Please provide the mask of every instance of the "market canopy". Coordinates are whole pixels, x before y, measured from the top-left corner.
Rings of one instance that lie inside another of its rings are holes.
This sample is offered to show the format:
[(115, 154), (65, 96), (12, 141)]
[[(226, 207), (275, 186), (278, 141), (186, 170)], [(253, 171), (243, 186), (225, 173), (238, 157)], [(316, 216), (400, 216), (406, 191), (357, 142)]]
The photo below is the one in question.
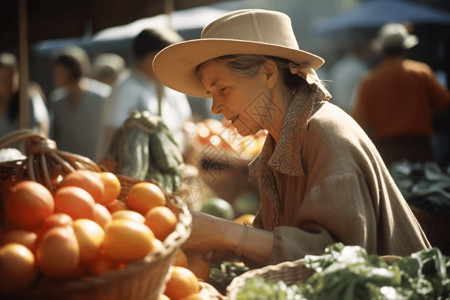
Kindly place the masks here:
[(408, 22), (414, 24), (450, 24), (450, 14), (430, 7), (400, 0), (369, 0), (351, 9), (338, 14), (324, 20), (320, 20), (313, 26), (313, 34), (326, 34), (344, 30), (359, 28), (369, 28), (378, 27), (390, 22)]
[[(50, 39), (77, 37), (95, 33), (109, 27), (127, 24), (138, 19), (144, 18), (179, 10), (210, 4), (221, 0), (134, 0), (130, 1), (116, 0), (80, 0), (72, 1), (50, 0), (26, 0), (27, 39), (29, 43)], [(16, 47), (19, 43), (18, 35), (19, 27), (19, 3), (24, 0), (13, 0), (11, 1), (2, 1), (0, 12), (0, 49), (5, 48)]]

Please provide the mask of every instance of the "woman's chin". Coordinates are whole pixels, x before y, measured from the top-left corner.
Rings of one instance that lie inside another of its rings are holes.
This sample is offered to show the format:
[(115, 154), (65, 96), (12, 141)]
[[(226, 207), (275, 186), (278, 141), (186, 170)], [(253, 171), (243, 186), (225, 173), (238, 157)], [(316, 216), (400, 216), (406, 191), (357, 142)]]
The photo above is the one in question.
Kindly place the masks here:
[(236, 129), (241, 136), (247, 136), (252, 135), (259, 131), (260, 130), (253, 130), (247, 127), (243, 126), (235, 126)]

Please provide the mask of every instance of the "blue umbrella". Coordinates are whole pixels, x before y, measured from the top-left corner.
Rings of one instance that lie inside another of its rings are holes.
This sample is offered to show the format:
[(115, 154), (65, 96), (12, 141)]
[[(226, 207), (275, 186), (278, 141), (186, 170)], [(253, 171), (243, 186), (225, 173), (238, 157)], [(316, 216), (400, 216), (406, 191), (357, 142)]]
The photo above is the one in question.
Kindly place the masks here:
[(369, 0), (351, 9), (338, 14), (326, 19), (318, 21), (313, 27), (313, 34), (322, 34), (351, 29), (379, 27), (388, 22), (408, 22), (414, 24), (450, 24), (450, 14), (430, 7), (409, 2), (397, 0)]

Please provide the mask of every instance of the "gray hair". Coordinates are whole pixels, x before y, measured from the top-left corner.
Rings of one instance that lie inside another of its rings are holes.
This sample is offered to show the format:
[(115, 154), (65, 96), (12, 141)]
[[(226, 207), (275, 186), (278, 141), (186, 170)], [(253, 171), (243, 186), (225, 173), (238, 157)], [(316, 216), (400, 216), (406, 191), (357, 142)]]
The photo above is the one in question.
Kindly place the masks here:
[[(237, 55), (229, 55), (216, 58), (214, 59), (224, 61), (230, 70), (235, 74), (239, 76), (246, 77), (251, 77), (255, 75), (258, 71), (261, 66), (269, 59), (273, 60), (277, 66), (283, 80), (288, 89), (293, 90), (297, 89), (299, 86), (303, 86), (307, 85), (306, 81), (300, 77), (295, 74), (291, 74), (289, 67), (289, 60), (277, 57), (261, 55), (247, 54), (241, 54)], [(201, 68), (202, 64), (197, 67), (197, 72)]]

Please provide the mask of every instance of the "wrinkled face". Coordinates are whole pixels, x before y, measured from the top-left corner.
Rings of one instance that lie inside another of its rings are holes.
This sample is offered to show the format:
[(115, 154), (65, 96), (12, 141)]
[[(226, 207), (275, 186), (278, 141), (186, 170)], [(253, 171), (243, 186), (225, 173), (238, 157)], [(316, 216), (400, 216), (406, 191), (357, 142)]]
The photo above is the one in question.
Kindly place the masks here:
[(53, 76), (56, 87), (61, 87), (66, 85), (73, 81), (69, 70), (63, 64), (59, 63), (55, 63), (54, 67), (53, 68)]
[(12, 70), (8, 68), (0, 68), (0, 100), (7, 100), (11, 98), (13, 94), (17, 91), (18, 87), (18, 78), (17, 74), (14, 74), (13, 70)]
[(215, 114), (223, 114), (227, 120), (231, 121), (233, 125), (238, 131), (240, 135), (244, 136), (254, 134), (260, 130), (266, 128), (271, 125), (266, 123), (259, 118), (255, 118), (253, 104), (257, 105), (261, 96), (269, 97), (270, 92), (267, 86), (266, 77), (261, 67), (255, 76), (249, 77), (244, 77), (234, 74), (226, 65), (224, 61), (218, 60), (213, 60), (206, 63), (200, 68), (199, 73), (201, 79), (204, 87), (211, 96), (213, 100), (212, 111)]

